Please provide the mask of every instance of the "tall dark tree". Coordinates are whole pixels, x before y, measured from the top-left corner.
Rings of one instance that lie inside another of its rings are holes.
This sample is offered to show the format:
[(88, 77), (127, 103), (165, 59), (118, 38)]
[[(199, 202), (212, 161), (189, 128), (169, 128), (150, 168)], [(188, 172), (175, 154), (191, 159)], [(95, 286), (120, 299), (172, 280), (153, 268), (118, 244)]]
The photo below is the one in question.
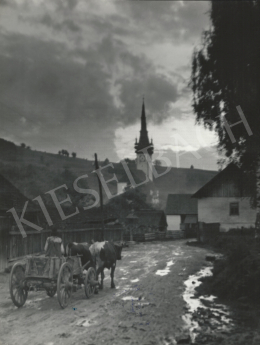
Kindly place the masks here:
[[(209, 30), (203, 31), (202, 46), (194, 51), (192, 62), (191, 86), (193, 91), (193, 107), (196, 114), (196, 123), (202, 123), (205, 127), (216, 131), (219, 139), (218, 149), (226, 155), (227, 161), (231, 161), (241, 166), (244, 170), (253, 173), (260, 182), (260, 51), (259, 47), (260, 41), (260, 0), (255, 1), (212, 1), (210, 14), (211, 26)], [(260, 185), (257, 189), (257, 209), (260, 210)], [(244, 121), (236, 125), (229, 127), (242, 119), (241, 110), (245, 116)], [(227, 131), (228, 127), (231, 132)]]

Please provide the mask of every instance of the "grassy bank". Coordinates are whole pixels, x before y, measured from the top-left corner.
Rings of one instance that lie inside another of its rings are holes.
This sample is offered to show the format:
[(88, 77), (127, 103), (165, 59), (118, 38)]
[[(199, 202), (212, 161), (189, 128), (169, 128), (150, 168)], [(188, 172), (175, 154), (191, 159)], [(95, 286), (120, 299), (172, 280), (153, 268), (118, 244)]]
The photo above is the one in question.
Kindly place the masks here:
[(240, 236), (242, 237), (235, 237), (229, 238), (216, 238), (208, 244), (215, 249), (215, 251), (220, 252), (224, 254), (223, 258), (214, 261), (213, 276), (209, 278), (205, 278), (202, 288), (206, 293), (213, 294), (221, 298), (227, 299), (231, 301), (237, 300), (244, 301), (251, 301), (255, 303), (260, 303), (260, 243), (255, 241), (252, 237)]

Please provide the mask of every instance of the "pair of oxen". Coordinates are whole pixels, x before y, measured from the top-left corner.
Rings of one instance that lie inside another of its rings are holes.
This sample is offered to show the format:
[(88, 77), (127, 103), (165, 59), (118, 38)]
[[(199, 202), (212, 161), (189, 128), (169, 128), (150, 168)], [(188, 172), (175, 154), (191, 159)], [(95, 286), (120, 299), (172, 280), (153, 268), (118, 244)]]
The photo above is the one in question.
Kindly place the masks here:
[(99, 288), (103, 290), (104, 270), (106, 268), (111, 270), (110, 274), (111, 278), (111, 288), (115, 288), (114, 279), (114, 274), (116, 266), (116, 261), (121, 260), (122, 256), (121, 257), (122, 248), (125, 246), (124, 243), (117, 243), (105, 241), (103, 242), (94, 242), (93, 244), (72, 242), (68, 244), (65, 249), (66, 256), (73, 256), (80, 255), (81, 257), (82, 266), (86, 265), (86, 263), (88, 267), (94, 267), (96, 270), (96, 280), (98, 281), (99, 274), (101, 274), (101, 283), (99, 283)]

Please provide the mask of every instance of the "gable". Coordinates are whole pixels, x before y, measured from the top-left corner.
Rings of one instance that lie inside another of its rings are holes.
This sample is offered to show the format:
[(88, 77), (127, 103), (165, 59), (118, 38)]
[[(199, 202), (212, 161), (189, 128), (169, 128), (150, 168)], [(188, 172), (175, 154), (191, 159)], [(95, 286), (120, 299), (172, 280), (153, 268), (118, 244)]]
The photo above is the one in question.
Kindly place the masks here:
[(192, 195), (192, 198), (217, 197), (251, 197), (253, 190), (254, 182), (253, 178), (248, 176), (241, 171), (238, 167), (233, 164), (230, 164), (223, 170), (220, 173), (214, 177), (200, 189), (196, 193)]

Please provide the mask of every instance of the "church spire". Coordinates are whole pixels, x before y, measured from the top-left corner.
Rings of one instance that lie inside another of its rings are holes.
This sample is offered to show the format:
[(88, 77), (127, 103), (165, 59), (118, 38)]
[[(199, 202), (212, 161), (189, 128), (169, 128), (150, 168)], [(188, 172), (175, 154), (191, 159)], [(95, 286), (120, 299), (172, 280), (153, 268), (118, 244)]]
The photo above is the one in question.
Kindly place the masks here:
[(141, 120), (141, 132), (147, 132), (146, 122), (145, 107), (144, 100), (144, 96), (143, 99), (142, 109)]
[(148, 148), (149, 146), (148, 152), (150, 156), (153, 154), (153, 146), (152, 142), (149, 142), (148, 134), (147, 130), (146, 119), (145, 109), (144, 96), (143, 99), (142, 110), (141, 117), (141, 127), (139, 140), (140, 141), (135, 143), (135, 152), (138, 153), (142, 153), (138, 151), (140, 151), (145, 148)]

